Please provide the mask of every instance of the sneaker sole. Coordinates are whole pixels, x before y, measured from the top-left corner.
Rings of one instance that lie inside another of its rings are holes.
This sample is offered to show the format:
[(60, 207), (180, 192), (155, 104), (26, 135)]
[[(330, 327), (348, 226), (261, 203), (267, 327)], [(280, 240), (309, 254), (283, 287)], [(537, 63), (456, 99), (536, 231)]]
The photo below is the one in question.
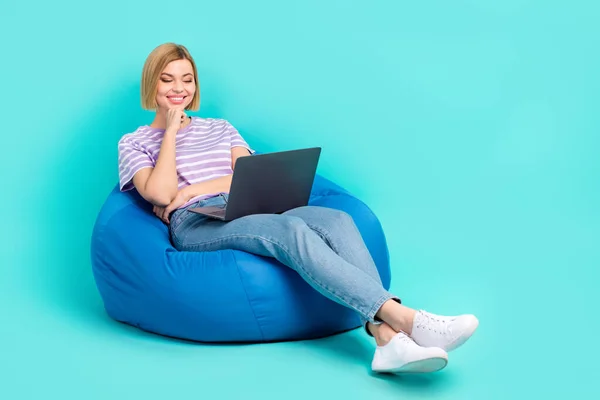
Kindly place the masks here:
[(375, 372), (395, 374), (427, 373), (435, 372), (441, 370), (447, 366), (448, 360), (444, 358), (439, 357), (430, 358), (416, 361), (408, 363), (396, 368), (375, 371)]

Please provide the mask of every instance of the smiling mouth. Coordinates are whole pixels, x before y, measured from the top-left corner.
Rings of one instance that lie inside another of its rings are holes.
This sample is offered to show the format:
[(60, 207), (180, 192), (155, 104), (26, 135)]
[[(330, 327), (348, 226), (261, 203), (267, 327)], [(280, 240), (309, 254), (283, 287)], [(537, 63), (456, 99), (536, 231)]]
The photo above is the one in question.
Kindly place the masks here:
[(169, 102), (176, 103), (180, 103), (184, 101), (184, 99), (188, 96), (167, 96), (167, 98), (171, 101)]

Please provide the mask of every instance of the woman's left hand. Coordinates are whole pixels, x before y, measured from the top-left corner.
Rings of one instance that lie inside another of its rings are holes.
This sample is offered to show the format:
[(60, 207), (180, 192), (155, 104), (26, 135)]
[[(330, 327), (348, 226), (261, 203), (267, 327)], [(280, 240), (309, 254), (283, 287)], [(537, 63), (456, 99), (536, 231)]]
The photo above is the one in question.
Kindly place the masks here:
[(179, 190), (176, 196), (167, 207), (154, 206), (153, 211), (164, 223), (169, 224), (169, 217), (171, 213), (179, 207), (187, 202), (190, 198), (187, 191), (183, 190)]
[(153, 207), (153, 211), (156, 216), (164, 222), (167, 223), (163, 218), (163, 215), (165, 211), (166, 207), (162, 207), (154, 205), (156, 206)]

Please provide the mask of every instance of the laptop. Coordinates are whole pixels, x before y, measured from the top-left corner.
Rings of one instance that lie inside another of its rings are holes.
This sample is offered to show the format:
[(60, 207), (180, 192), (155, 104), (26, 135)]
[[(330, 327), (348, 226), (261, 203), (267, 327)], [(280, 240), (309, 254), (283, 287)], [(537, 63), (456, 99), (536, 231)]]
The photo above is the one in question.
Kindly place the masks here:
[(321, 151), (320, 147), (309, 148), (252, 155), (238, 158), (236, 162), (229, 194), (227, 204), (220, 206), (210, 206), (190, 208), (189, 211), (224, 221), (230, 221), (245, 216), (255, 214), (279, 214), (291, 209), (307, 205), (312, 188)]

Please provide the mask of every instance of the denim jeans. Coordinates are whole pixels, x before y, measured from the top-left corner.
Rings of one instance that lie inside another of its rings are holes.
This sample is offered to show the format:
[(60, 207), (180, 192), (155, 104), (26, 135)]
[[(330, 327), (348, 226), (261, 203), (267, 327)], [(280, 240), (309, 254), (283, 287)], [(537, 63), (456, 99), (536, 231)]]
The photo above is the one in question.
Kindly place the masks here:
[(376, 266), (351, 216), (344, 212), (330, 208), (313, 206), (299, 207), (280, 214), (264, 214), (250, 215), (228, 222), (224, 222), (187, 211), (190, 207), (224, 205), (227, 201), (228, 194), (220, 194), (175, 211), (170, 218), (170, 234), (174, 247), (181, 251), (215, 251), (225, 249), (233, 249), (275, 258), (283, 264), (293, 269), (314, 289), (331, 300), (354, 310), (358, 313), (364, 326), (367, 322), (378, 324), (382, 322), (374, 316), (388, 299), (400, 300), (384, 289)]

